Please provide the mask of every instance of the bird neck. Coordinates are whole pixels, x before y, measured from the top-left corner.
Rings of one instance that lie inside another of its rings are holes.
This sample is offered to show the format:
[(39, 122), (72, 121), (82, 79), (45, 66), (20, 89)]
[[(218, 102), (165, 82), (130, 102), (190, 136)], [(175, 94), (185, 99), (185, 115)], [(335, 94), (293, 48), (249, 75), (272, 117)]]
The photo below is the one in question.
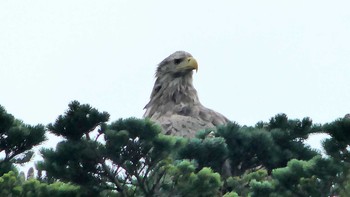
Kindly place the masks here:
[(151, 99), (149, 103), (145, 107), (146, 111), (143, 117), (153, 117), (156, 113), (156, 116), (167, 114), (171, 111), (179, 114), (189, 113), (194, 106), (201, 105), (197, 96), (197, 92), (193, 86), (192, 79), (192, 75), (187, 75), (189, 76), (184, 76), (175, 78), (173, 77), (169, 77), (157, 78), (151, 95)]
[(194, 87), (193, 84), (192, 75), (189, 75), (181, 77), (175, 78), (171, 81), (166, 89), (164, 89), (165, 93), (170, 97), (168, 99), (173, 101), (175, 104), (184, 103), (191, 104), (195, 104), (199, 102), (198, 95), (197, 97), (197, 92)]
[(185, 103), (188, 105), (194, 105), (199, 103), (199, 98), (198, 100), (197, 92), (194, 87), (193, 85), (192, 78), (192, 73), (189, 74), (181, 77), (175, 77), (177, 78), (167, 76), (162, 78), (157, 78), (155, 84), (151, 97), (151, 99), (161, 105), (163, 104), (167, 104), (171, 102), (176, 105), (176, 104)]

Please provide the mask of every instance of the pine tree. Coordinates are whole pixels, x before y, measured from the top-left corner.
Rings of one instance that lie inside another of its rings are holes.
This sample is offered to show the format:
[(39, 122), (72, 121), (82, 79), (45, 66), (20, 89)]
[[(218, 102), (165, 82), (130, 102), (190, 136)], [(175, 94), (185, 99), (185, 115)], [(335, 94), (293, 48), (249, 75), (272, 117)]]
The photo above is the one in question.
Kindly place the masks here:
[(15, 171), (9, 171), (0, 177), (0, 196), (3, 197), (48, 197), (46, 196), (55, 197), (79, 197), (84, 195), (84, 193), (79, 186), (75, 186), (71, 184), (64, 183), (57, 181), (52, 184), (43, 183), (38, 180), (34, 178), (27, 180), (24, 179), (24, 175), (19, 174)]
[[(81, 106), (79, 102), (75, 101), (70, 104), (67, 112), (63, 115), (59, 116), (54, 124), (48, 125), (49, 130), (53, 133), (64, 137), (66, 139), (57, 145), (56, 150), (50, 149), (44, 149), (41, 151), (45, 161), (38, 163), (38, 169), (46, 171), (47, 175), (58, 179), (75, 183), (85, 188), (89, 193), (89, 195), (96, 195), (105, 190), (109, 190), (117, 192), (124, 196), (131, 196), (137, 193), (141, 193), (145, 196), (152, 196), (157, 188), (161, 178), (164, 174), (165, 167), (167, 163), (167, 159), (172, 149), (176, 142), (165, 136), (159, 136), (160, 128), (149, 121), (145, 121), (132, 118), (124, 120), (121, 119), (113, 123), (107, 128), (106, 124), (110, 115), (106, 112), (100, 112), (86, 104)], [(97, 135), (94, 139), (90, 136), (97, 131)]]
[[(4, 157), (0, 162), (2, 174), (0, 178), (0, 196), (125, 196), (189, 196), (208, 197), (223, 196), (227, 197), (246, 196), (258, 197), (271, 196), (324, 196), (346, 194), (349, 190), (350, 164), (348, 148), (350, 144), (350, 120), (346, 117), (324, 125), (313, 124), (310, 118), (290, 120), (285, 114), (279, 114), (273, 117), (267, 122), (260, 122), (254, 126), (242, 126), (233, 122), (213, 130), (199, 131), (196, 138), (188, 139), (161, 134), (159, 126), (147, 119), (128, 118), (118, 120), (108, 124), (109, 116), (108, 112), (100, 112), (89, 105), (73, 101), (68, 105), (68, 110), (57, 118), (55, 122), (47, 126), (48, 131), (64, 138), (54, 149), (41, 149), (44, 160), (37, 163), (38, 174), (35, 178), (34, 169), (31, 169), (27, 180), (15, 170), (9, 171), (14, 163), (28, 162), (32, 155), (31, 148), (43, 141), (45, 129), (42, 125), (32, 126), (26, 125), (9, 114), (0, 107), (0, 147)], [(309, 135), (318, 132), (326, 132), (332, 137), (324, 141), (327, 158), (304, 143)]]
[(207, 167), (194, 171), (194, 164), (177, 159), (178, 149), (187, 143), (187, 139), (160, 134), (160, 127), (149, 120), (135, 119), (137, 118), (120, 119), (107, 125), (109, 115), (105, 112), (100, 112), (88, 105), (75, 101), (70, 104), (65, 114), (58, 117), (55, 123), (47, 125), (50, 131), (65, 138), (64, 140), (57, 144), (56, 150), (52, 149), (43, 149), (41, 152), (45, 160), (37, 164), (39, 170), (45, 171), (47, 176), (76, 184), (80, 186), (86, 191), (85, 195), (101, 196), (105, 195), (116, 196), (171, 196), (176, 194), (183, 196), (220, 196), (221, 181), (220, 174)]
[(344, 118), (340, 118), (332, 122), (323, 125), (323, 131), (332, 137), (323, 141), (323, 146), (325, 150), (327, 155), (331, 157), (336, 163), (342, 167), (341, 171), (338, 175), (338, 182), (335, 186), (340, 193), (343, 194), (348, 192), (350, 187), (350, 183), (349, 179), (350, 175), (350, 153), (349, 149), (350, 145), (350, 117), (348, 113)]
[(45, 130), (43, 125), (39, 125), (33, 126), (25, 124), (21, 121), (16, 119), (10, 114), (8, 114), (4, 108), (0, 105), (0, 153), (5, 156), (0, 159), (0, 176), (14, 168), (12, 164), (22, 164), (28, 162), (32, 157), (33, 153), (32, 148), (46, 140), (45, 135)]

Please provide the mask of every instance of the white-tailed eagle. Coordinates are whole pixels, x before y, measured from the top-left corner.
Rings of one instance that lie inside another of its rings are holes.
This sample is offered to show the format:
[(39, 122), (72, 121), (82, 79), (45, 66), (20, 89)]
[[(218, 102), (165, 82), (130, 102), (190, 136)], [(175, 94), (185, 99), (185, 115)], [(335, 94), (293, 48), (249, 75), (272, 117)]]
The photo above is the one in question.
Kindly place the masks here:
[(144, 117), (152, 120), (161, 125), (165, 134), (189, 137), (194, 137), (197, 131), (204, 129), (214, 128), (219, 125), (225, 125), (229, 120), (221, 114), (205, 107), (200, 102), (196, 90), (193, 86), (192, 80), (193, 70), (198, 70), (198, 63), (192, 56), (190, 53), (183, 51), (177, 51), (166, 58), (158, 65), (155, 76), (156, 80), (151, 94), (149, 103), (145, 107), (146, 111)]

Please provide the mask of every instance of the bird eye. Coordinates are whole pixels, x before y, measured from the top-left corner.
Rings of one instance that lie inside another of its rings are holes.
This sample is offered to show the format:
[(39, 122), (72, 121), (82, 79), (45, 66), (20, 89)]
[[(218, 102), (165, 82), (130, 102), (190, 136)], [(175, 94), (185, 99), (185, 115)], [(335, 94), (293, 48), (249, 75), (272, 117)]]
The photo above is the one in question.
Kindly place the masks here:
[(182, 60), (183, 59), (175, 59), (174, 62), (175, 64), (179, 64)]

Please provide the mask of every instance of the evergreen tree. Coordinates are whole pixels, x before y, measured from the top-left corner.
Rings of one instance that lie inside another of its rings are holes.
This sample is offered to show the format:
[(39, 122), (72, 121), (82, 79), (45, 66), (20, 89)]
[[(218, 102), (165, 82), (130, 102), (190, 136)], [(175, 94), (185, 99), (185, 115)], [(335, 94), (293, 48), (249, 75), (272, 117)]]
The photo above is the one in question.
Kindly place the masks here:
[[(55, 123), (48, 126), (49, 130), (57, 135), (63, 136), (66, 139), (57, 145), (56, 150), (50, 149), (44, 149), (41, 151), (45, 160), (37, 164), (40, 170), (45, 170), (48, 176), (67, 181), (80, 185), (89, 191), (89, 195), (96, 195), (105, 190), (111, 190), (119, 193), (123, 196), (130, 196), (140, 192), (147, 196), (151, 196), (154, 192), (160, 179), (164, 173), (163, 167), (167, 161), (160, 162), (167, 157), (174, 143), (166, 137), (158, 137), (159, 128), (149, 121), (143, 121), (135, 119), (119, 120), (111, 124), (107, 131), (106, 124), (109, 118), (109, 114), (105, 112), (99, 112), (88, 105), (80, 105), (80, 102), (75, 101), (69, 105), (69, 110), (63, 115), (59, 116)], [(90, 136), (96, 129), (98, 133), (94, 140)], [(105, 139), (99, 139), (101, 135)]]
[(22, 179), (22, 177), (15, 171), (11, 171), (7, 173), (0, 177), (0, 196), (9, 197), (48, 197), (46, 196), (55, 197), (78, 197), (83, 196), (84, 192), (80, 188), (79, 186), (75, 186), (70, 184), (63, 183), (58, 181), (52, 184), (43, 183), (33, 178), (26, 180)]
[[(117, 196), (174, 196), (178, 195), (185, 196), (220, 196), (221, 178), (219, 174), (206, 167), (194, 172), (194, 164), (179, 160), (177, 155), (178, 147), (182, 147), (187, 143), (187, 139), (160, 134), (160, 127), (149, 120), (143, 120), (134, 118), (120, 119), (106, 126), (109, 115), (105, 112), (100, 112), (88, 105), (82, 105), (76, 101), (70, 104), (67, 112), (57, 118), (56, 122), (48, 126), (50, 131), (65, 138), (64, 140), (57, 144), (56, 150), (50, 149), (42, 149), (42, 154), (45, 160), (37, 164), (39, 170), (46, 171), (47, 176), (80, 185), (88, 193), (84, 195), (104, 196), (102, 195)], [(95, 131), (96, 137), (92, 137)]]
[(338, 175), (338, 182), (335, 186), (341, 194), (348, 193), (350, 186), (349, 176), (350, 178), (350, 153), (349, 149), (350, 145), (350, 116), (348, 114), (343, 118), (341, 118), (329, 123), (323, 125), (323, 131), (332, 137), (323, 141), (323, 146), (328, 156), (332, 157), (336, 161), (338, 165), (342, 166), (342, 170)]
[(278, 149), (273, 153), (277, 158), (269, 168), (269, 172), (270, 171), (275, 168), (282, 167), (286, 166), (291, 159), (309, 160), (320, 153), (310, 148), (310, 146), (306, 145), (305, 141), (311, 133), (319, 132), (321, 129), (319, 125), (313, 125), (311, 118), (304, 118), (300, 121), (299, 119), (292, 120), (288, 119), (287, 115), (283, 114), (279, 114), (272, 118), (271, 118), (269, 123), (264, 123), (265, 127), (270, 133)]
[(289, 161), (287, 167), (273, 170), (273, 176), (275, 185), (274, 196), (314, 196), (325, 197), (329, 196), (333, 194), (334, 190), (333, 186), (337, 183), (337, 175), (341, 169), (330, 159), (324, 159), (319, 156), (317, 156), (312, 159), (308, 161), (297, 160), (295, 159)]
[(39, 125), (33, 126), (25, 124), (21, 121), (16, 119), (10, 114), (8, 114), (4, 108), (0, 105), (0, 152), (3, 156), (0, 160), (0, 176), (14, 168), (13, 167), (13, 164), (22, 164), (28, 162), (32, 157), (33, 153), (32, 148), (46, 140), (45, 135), (45, 130), (43, 125)]
[(167, 173), (163, 180), (160, 188), (156, 196), (168, 197), (169, 196), (176, 196), (193, 197), (191, 196), (200, 197), (211, 197), (222, 196), (221, 189), (222, 185), (221, 176), (217, 173), (213, 172), (210, 168), (206, 167), (203, 168), (196, 173), (196, 164), (187, 160), (179, 160), (173, 164), (168, 167)]
[[(208, 130), (199, 131), (196, 138), (188, 139), (161, 134), (159, 126), (147, 119), (128, 118), (117, 120), (108, 125), (109, 117), (108, 112), (100, 112), (89, 105), (74, 101), (69, 104), (68, 110), (53, 123), (46, 126), (49, 131), (64, 138), (54, 149), (41, 149), (44, 160), (37, 163), (38, 174), (35, 178), (34, 168), (29, 170), (27, 180), (23, 173), (18, 174), (16, 170), (11, 171), (13, 163), (22, 163), (28, 161), (32, 155), (31, 148), (43, 141), (45, 129), (42, 125), (32, 126), (26, 125), (9, 114), (0, 107), (0, 149), (4, 156), (0, 161), (0, 196), (116, 196), (190, 196), (207, 197), (223, 196), (227, 197), (248, 196), (256, 197), (303, 196), (316, 196), (345, 195), (350, 191), (349, 170), (350, 121), (347, 116), (322, 126), (313, 124), (310, 118), (290, 120), (285, 114), (279, 114), (271, 118), (269, 122), (260, 122), (253, 127), (243, 126), (233, 122), (217, 128), (216, 131)], [(332, 137), (323, 142), (328, 157), (324, 157), (319, 153), (308, 146), (304, 142), (309, 135), (318, 132), (326, 132)]]
[(330, 135), (332, 137), (328, 139), (326, 139), (323, 143), (323, 145), (325, 149), (327, 154), (337, 160), (343, 162), (350, 163), (350, 152), (348, 147), (350, 146), (350, 118), (346, 117), (340, 119), (338, 119), (330, 123), (325, 124), (323, 127), (323, 131)]
[[(208, 166), (218, 172), (222, 172), (222, 168), (228, 160), (230, 167), (230, 174), (234, 176), (238, 176), (242, 175), (248, 171), (266, 169), (270, 175), (272, 170), (279, 167), (285, 167), (290, 159), (295, 159), (308, 160), (319, 154), (308, 146), (304, 142), (310, 134), (320, 130), (319, 125), (312, 125), (312, 121), (308, 118), (304, 118), (302, 121), (298, 120), (289, 120), (285, 114), (278, 114), (267, 123), (260, 122), (254, 127), (241, 126), (236, 123), (228, 123), (227, 125), (218, 127), (216, 132), (209, 130), (205, 130), (198, 133), (198, 139), (191, 139), (181, 151), (181, 158), (194, 159), (198, 162), (200, 168)], [(216, 138), (207, 138), (210, 132)]]

